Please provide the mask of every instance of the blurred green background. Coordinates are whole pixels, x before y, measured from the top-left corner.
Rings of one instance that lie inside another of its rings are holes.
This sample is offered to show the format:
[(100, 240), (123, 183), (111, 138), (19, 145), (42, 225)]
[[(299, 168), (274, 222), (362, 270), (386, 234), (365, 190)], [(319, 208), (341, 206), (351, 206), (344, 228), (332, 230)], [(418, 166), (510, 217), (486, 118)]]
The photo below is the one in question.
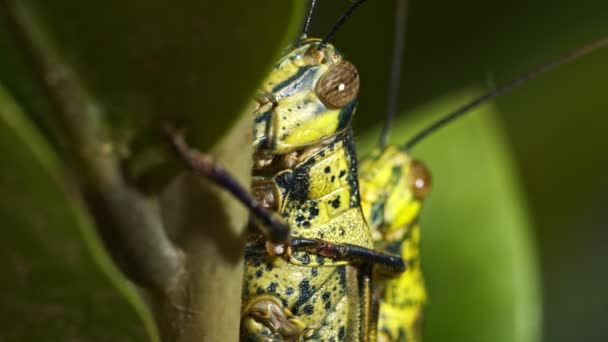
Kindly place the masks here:
[[(469, 310), (470, 292), (461, 292), (463, 283), (437, 284), (448, 271), (435, 267), (445, 260), (448, 269), (450, 252), (472, 249), (482, 254), (483, 237), (466, 235), (490, 233), (492, 226), (466, 230), (464, 226), (447, 226), (439, 219), (427, 218), (430, 211), (435, 216), (465, 207), (482, 217), (487, 207), (470, 207), (466, 198), (452, 197), (453, 208), (439, 198), (453, 188), (441, 185), (443, 178), (458, 183), (460, 177), (470, 177), (461, 184), (474, 198), (486, 194), (488, 201), (500, 205), (507, 192), (505, 211), (514, 210), (515, 222), (531, 223), (533, 239), (509, 261), (526, 272), (536, 270), (535, 258), (527, 255), (529, 244), (536, 244), (542, 290), (543, 341), (607, 341), (608, 333), (603, 321), (608, 314), (608, 275), (603, 264), (608, 259), (605, 205), (608, 201), (608, 160), (604, 151), (607, 123), (608, 49), (604, 49), (541, 77), (501, 97), (489, 110), (477, 113), (481, 123), (470, 123), (478, 130), (434, 135), (420, 145), (420, 158), (425, 157), (425, 143), (432, 156), (425, 158), (435, 177), (435, 188), (421, 224), (431, 232), (426, 244), (459, 245), (444, 253), (436, 246), (423, 245), (425, 260), (429, 263), (431, 299), (428, 328), (443, 315), (447, 334)], [(168, 115), (200, 133), (200, 146), (209, 146), (226, 125), (225, 112), (236, 113), (243, 106), (255, 81), (269, 64), (283, 38), (271, 36), (271, 32), (284, 31), (293, 9), (268, 0), (253, 13), (250, 2), (237, 2), (216, 13), (212, 2), (193, 2), (178, 8), (159, 0), (151, 2), (148, 12), (138, 12), (141, 1), (128, 6), (120, 2), (93, 2), (97, 6), (83, 7), (65, 0), (42, 14), (55, 29), (68, 60), (79, 67), (98, 101), (101, 113), (109, 113), (115, 139), (131, 140), (133, 150), (146, 152), (149, 145), (157, 143), (153, 125)], [(575, 3), (563, 0), (545, 1), (411, 1), (399, 107), (403, 120), (409, 120), (413, 109), (417, 127), (426, 121), (425, 111), (441, 114), (479, 91), (508, 80), (527, 69), (608, 33), (608, 2), (584, 0)], [(334, 43), (359, 69), (362, 76), (360, 102), (355, 120), (356, 135), (362, 143), (370, 127), (378, 125), (383, 119), (392, 40), (393, 1), (369, 1), (335, 37)], [(16, 57), (0, 38), (0, 78), (44, 133), (50, 130), (44, 110), (28, 95), (32, 86), (20, 81), (23, 72), (14, 66)], [(310, 33), (323, 35), (349, 2), (320, 0)], [(492, 188), (479, 170), (506, 168), (501, 188)], [(440, 289), (452, 290), (460, 302), (442, 312)], [(139, 66), (139, 51), (154, 53), (148, 63), (131, 73), (115, 72)], [(505, 155), (478, 165), (470, 155), (493, 152)], [(486, 260), (481, 270), (504, 264), (489, 253), (477, 257)], [(126, 29), (133, 35), (98, 35), (104, 27)], [(77, 25), (97, 17), (98, 30), (90, 33)], [(470, 320), (461, 329), (474, 332), (483, 321)], [(505, 270), (504, 283), (518, 279), (518, 270)], [(408, 127), (395, 130), (394, 141), (405, 141)], [(106, 64), (93, 68), (84, 49)], [(6, 286), (2, 307), (8, 308), (11, 286)], [(448, 340), (438, 332), (431, 332), (428, 341)], [(461, 144), (449, 138), (464, 135), (473, 139)], [(493, 312), (479, 312), (476, 316), (499, 320)], [(507, 340), (481, 334), (476, 341)], [(456, 159), (441, 164), (440, 153), (446, 153)], [(1, 315), (5, 323), (14, 311), (12, 307)], [(89, 337), (98, 341), (109, 330), (104, 330)], [(420, 107), (441, 98), (442, 106)], [(456, 241), (440, 241), (442, 230)], [(74, 8), (90, 15), (71, 21), (77, 13)], [(20, 227), (30, 223), (17, 221), (3, 227)], [(12, 173), (8, 161), (3, 164), (3, 175)], [(54, 245), (53, 236), (35, 243)], [(18, 145), (5, 145), (4, 151), (17, 151)], [(476, 145), (490, 144), (491, 148), (478, 152)], [(95, 324), (78, 317), (81, 327)], [(101, 313), (100, 319), (106, 326), (109, 313)], [(165, 21), (155, 27), (153, 20), (165, 16)], [(127, 335), (140, 336), (144, 334), (135, 328)], [(223, 75), (217, 65), (231, 65)], [(480, 140), (473, 140), (488, 129), (493, 130)], [(509, 233), (491, 232), (497, 237), (510, 237)], [(498, 226), (510, 218), (495, 217)], [(148, 110), (155, 119), (151, 124), (145, 115)], [(17, 243), (12, 242), (8, 251), (20, 249)], [(468, 215), (461, 215), (464, 221), (450, 221), (466, 225)], [(458, 164), (459, 148), (463, 151), (462, 165)], [(6, 195), (19, 191), (5, 186)], [(73, 336), (84, 333), (71, 326)], [(3, 216), (13, 210), (4, 205)], [(50, 294), (58, 302), (63, 295)], [(528, 291), (534, 302), (535, 288)], [(133, 133), (132, 125), (144, 127)], [(469, 180), (479, 176), (479, 185)], [(5, 176), (3, 184), (14, 184)], [(525, 230), (517, 237), (527, 239)], [(132, 37), (149, 37), (142, 42)], [(2, 331), (16, 331), (2, 325)], [(33, 202), (39, 206), (49, 202)], [(219, 98), (224, 101), (204, 101)]]

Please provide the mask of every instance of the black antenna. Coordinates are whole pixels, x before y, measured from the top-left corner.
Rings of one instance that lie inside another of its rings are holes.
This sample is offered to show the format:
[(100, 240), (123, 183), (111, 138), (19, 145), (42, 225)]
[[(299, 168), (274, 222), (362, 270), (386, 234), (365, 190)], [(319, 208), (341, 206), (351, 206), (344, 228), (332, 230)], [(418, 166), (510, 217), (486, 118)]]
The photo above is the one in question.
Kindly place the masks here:
[(503, 84), (488, 92), (474, 99), (450, 113), (444, 116), (422, 130), (404, 144), (402, 148), (407, 151), (409, 150), (430, 134), (452, 121), (468, 112), (472, 109), (524, 83), (541, 75), (550, 70), (574, 60), (587, 54), (597, 49), (608, 45), (608, 35), (581, 47), (571, 51), (559, 57), (555, 60), (528, 71), (507, 83)]
[(393, 46), (394, 46), (392, 60), (389, 77), (389, 84), (387, 100), (387, 108), (386, 117), (379, 144), (381, 148), (385, 147), (388, 142), (390, 132), (397, 107), (397, 99), (399, 90), (401, 70), (404, 47), (405, 47), (406, 27), (408, 12), (408, 0), (396, 0), (395, 26), (395, 30)]
[(304, 40), (307, 36), (310, 23), (313, 12), (316, 2), (316, 0), (310, 0), (310, 2), (308, 12), (302, 29), (302, 33), (301, 36)]
[(359, 6), (363, 4), (366, 0), (355, 0), (351, 6), (343, 13), (336, 23), (329, 32), (323, 39), (320, 45), (321, 46), (325, 45), (332, 39), (335, 34), (339, 29), (354, 12)]

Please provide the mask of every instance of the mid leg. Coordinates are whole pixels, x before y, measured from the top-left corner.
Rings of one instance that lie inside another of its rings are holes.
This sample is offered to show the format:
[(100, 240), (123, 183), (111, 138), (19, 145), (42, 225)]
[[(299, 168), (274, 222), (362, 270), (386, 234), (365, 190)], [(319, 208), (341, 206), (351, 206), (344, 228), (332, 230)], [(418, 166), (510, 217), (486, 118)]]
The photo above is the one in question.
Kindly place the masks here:
[(404, 261), (400, 256), (378, 252), (371, 249), (355, 245), (343, 243), (334, 243), (319, 239), (311, 239), (294, 237), (291, 242), (291, 247), (293, 251), (303, 251), (339, 260), (345, 260), (355, 264), (364, 264), (373, 265), (375, 271), (391, 275), (403, 273), (406, 269), (406, 265)]
[(258, 222), (257, 226), (265, 237), (265, 248), (270, 255), (290, 255), (292, 250), (305, 251), (340, 260), (345, 260), (354, 263), (374, 265), (374, 270), (388, 274), (398, 274), (403, 272), (407, 266), (401, 257), (374, 251), (374, 250), (351, 244), (338, 244), (319, 239), (291, 238), (291, 231), (289, 226), (274, 212), (264, 207), (229, 173), (209, 156), (201, 153), (194, 149), (190, 148), (179, 131), (173, 128), (167, 128), (166, 132), (172, 145), (180, 157), (192, 171), (208, 179), (233, 194), (241, 203), (247, 207)]

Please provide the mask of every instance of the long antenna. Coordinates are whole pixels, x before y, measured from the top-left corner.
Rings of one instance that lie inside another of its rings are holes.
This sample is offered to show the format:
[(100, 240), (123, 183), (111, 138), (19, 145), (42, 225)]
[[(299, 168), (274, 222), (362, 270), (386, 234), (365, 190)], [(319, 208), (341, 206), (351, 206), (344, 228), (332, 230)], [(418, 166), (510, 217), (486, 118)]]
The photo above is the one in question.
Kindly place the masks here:
[(395, 31), (393, 45), (393, 50), (392, 63), (389, 76), (389, 86), (388, 90), (386, 116), (384, 125), (379, 142), (380, 148), (385, 147), (388, 142), (390, 132), (397, 107), (397, 99), (399, 91), (400, 79), (403, 54), (405, 45), (408, 10), (408, 0), (396, 0), (395, 27)]
[(567, 53), (550, 62), (528, 71), (522, 74), (518, 77), (474, 99), (457, 109), (439, 119), (418, 133), (402, 146), (405, 151), (409, 150), (430, 134), (473, 109), (481, 104), (485, 103), (508, 91), (557, 67), (572, 61), (604, 46), (608, 45), (608, 35)]
[(305, 39), (307, 36), (309, 27), (313, 12), (316, 2), (316, 0), (310, 0), (309, 8), (307, 14), (302, 30), (302, 34), (301, 32), (302, 39)]
[(332, 39), (335, 34), (339, 29), (354, 12), (359, 6), (363, 4), (366, 0), (356, 0), (340, 17), (336, 23), (323, 39), (321, 43), (321, 46), (325, 45)]

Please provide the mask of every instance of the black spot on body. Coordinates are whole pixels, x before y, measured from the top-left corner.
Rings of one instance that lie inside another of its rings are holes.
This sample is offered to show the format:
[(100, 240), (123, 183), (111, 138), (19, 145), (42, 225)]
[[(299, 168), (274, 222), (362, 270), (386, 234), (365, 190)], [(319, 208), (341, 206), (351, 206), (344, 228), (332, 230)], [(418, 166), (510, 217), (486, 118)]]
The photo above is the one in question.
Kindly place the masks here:
[(312, 315), (314, 313), (314, 309), (312, 305), (310, 304), (308, 304), (304, 306), (303, 311), (306, 315)]
[(339, 173), (339, 177), (342, 178), (346, 173), (346, 171), (345, 170), (341, 170)]
[[(325, 259), (324, 257), (318, 255), (317, 254), (316, 259), (317, 264), (322, 265), (324, 265)], [(321, 237), (322, 239), (323, 237), (324, 233)]]
[(267, 287), (267, 291), (271, 293), (274, 293), (276, 290), (278, 286), (278, 283), (273, 282)]
[(300, 283), (298, 287), (299, 287), (299, 295), (295, 303), (294, 302), (293, 311), (297, 312), (301, 306), (309, 300), (314, 293), (314, 289), (311, 289), (311, 287), (308, 279), (303, 279)]
[(309, 210), (309, 218), (311, 219), (317, 217), (319, 214), (319, 210), (317, 202), (315, 202), (317, 201), (313, 202)]
[(288, 287), (285, 291), (286, 295), (292, 295), (294, 293), (294, 289), (292, 287)]
[(273, 264), (271, 263), (267, 263), (266, 266), (266, 271), (271, 271), (273, 268)]
[(324, 292), (322, 295), (322, 300), (324, 301), (328, 301), (330, 299), (331, 295), (331, 293), (329, 292)]
[(263, 273), (264, 272), (260, 269), (259, 269), (257, 270), (256, 270), (255, 274), (256, 278), (258, 278), (262, 277)]
[(291, 188), (289, 192), (289, 199), (297, 202), (304, 203), (308, 198), (309, 191), (310, 187), (310, 182), (309, 171), (310, 167), (309, 163), (305, 163), (300, 165), (293, 170), (293, 181), (291, 184)]
[(300, 261), (302, 264), (307, 265), (310, 263), (310, 255), (307, 253), (303, 253), (301, 256)]
[(325, 174), (326, 173), (330, 173), (331, 171), (331, 170), (330, 166), (326, 166), (324, 169)]
[(334, 182), (336, 177), (334, 176), (336, 175), (332, 175), (330, 179), (331, 182), (333, 183)]
[(256, 294), (263, 294), (264, 292), (263, 288), (258, 286), (256, 289)]
[(313, 267), (312, 269), (311, 267), (311, 275), (312, 277), (316, 277), (318, 274), (318, 269), (317, 267)]
[(331, 203), (332, 207), (336, 209), (338, 209), (340, 206), (340, 198), (339, 196), (335, 198)]
[(338, 336), (341, 340), (342, 339), (345, 337), (345, 328), (344, 326), (340, 326)]
[(330, 310), (332, 305), (331, 301), (327, 301), (326, 303), (325, 301), (324, 307), (326, 311), (329, 311)]
[(312, 224), (308, 221), (304, 221), (302, 224), (303, 227), (305, 228), (309, 228), (311, 225)]

